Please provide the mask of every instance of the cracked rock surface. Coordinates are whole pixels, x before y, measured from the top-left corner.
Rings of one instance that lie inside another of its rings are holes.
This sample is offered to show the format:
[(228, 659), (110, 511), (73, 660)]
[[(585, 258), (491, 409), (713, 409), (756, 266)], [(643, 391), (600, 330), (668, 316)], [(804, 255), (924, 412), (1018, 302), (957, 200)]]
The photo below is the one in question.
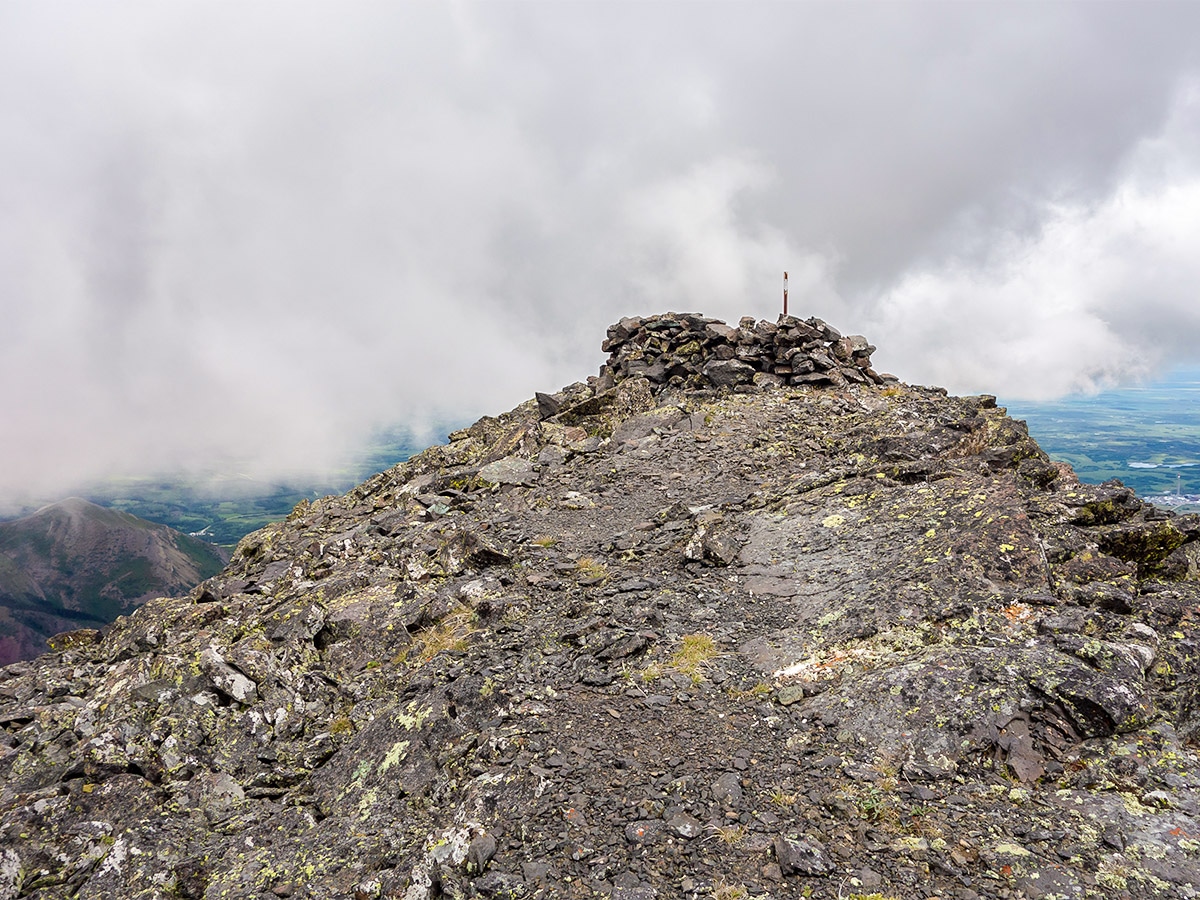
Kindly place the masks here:
[(729, 325), (698, 316), (670, 314), (614, 324), (600, 375), (478, 423), (341, 496), (302, 504), (284, 521), (244, 538), (226, 570), (185, 597), (156, 599), (87, 642), (0, 670), (0, 897), (148, 898), (729, 897), (1063, 898), (1200, 896), (1200, 519), (1157, 511), (1118, 483), (1083, 486), (987, 396), (959, 398), (875, 373), (868, 343), (815, 319)]

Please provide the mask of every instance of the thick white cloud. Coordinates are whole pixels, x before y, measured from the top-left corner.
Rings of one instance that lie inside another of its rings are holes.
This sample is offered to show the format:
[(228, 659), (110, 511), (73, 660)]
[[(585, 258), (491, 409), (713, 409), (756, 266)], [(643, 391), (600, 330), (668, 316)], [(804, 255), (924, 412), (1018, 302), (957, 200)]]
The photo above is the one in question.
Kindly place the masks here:
[(931, 264), (918, 263), (885, 291), (867, 314), (873, 329), (888, 340), (880, 364), (894, 364), (913, 379), (946, 384), (960, 391), (1001, 391), (1010, 397), (1044, 399), (1072, 392), (1088, 392), (1140, 379), (1171, 365), (1200, 359), (1200, 169), (1197, 163), (1200, 91), (1194, 82), (1183, 86), (1163, 132), (1138, 142), (1106, 195), (1091, 201), (1046, 201), (1038, 213), (1035, 231), (992, 231), (983, 256), (950, 256)]
[(776, 315), (782, 269), (791, 271), (793, 307), (874, 339), (881, 364), (906, 378), (1013, 395), (1057, 392), (1127, 378), (1196, 354), (1197, 156), (1196, 41), (1200, 9), (1193, 4), (592, 4), (192, 3), (4, 4), (0, 22), (0, 501), (59, 494), (90, 477), (237, 462), (263, 478), (330, 467), (375, 427), (477, 416), (595, 372), (604, 326), (622, 314), (689, 308), (730, 318)]

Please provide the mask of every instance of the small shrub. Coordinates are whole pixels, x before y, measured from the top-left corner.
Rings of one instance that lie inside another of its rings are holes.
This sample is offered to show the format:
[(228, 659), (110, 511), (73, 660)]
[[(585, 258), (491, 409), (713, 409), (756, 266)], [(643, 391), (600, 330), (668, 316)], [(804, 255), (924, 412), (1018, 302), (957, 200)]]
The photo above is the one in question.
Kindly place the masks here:
[(861, 818), (871, 822), (877, 823), (891, 817), (892, 811), (889, 796), (877, 786), (869, 786), (858, 796), (856, 802)]

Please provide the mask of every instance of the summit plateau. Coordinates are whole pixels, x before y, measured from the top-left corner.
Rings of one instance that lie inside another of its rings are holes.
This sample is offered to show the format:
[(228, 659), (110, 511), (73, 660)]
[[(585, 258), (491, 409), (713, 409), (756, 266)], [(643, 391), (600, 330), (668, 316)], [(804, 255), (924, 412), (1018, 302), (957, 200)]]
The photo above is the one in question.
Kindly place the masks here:
[(695, 314), (623, 319), (609, 329), (601, 374), (479, 422), (342, 495), (299, 505), (287, 519), (243, 538), (226, 569), (183, 597), (154, 599), (105, 629), (59, 635), (50, 654), (0, 670), (0, 898), (551, 898), (945, 898), (1197, 898), (1200, 888), (1200, 518), (1158, 511), (1117, 482), (1087, 486), (1050, 459), (994, 399), (904, 384), (871, 368), (872, 345), (814, 318), (726, 324)]

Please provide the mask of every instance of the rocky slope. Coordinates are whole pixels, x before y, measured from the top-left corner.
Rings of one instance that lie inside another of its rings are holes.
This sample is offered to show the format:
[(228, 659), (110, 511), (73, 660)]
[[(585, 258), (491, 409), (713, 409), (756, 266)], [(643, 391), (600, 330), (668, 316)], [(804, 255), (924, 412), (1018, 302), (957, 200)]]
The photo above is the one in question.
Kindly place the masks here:
[(183, 598), (153, 600), (98, 637), (59, 638), (56, 652), (0, 672), (0, 897), (333, 897), (900, 898), (1196, 897), (1200, 873), (1199, 519), (1157, 512), (1118, 484), (1087, 487), (1052, 462), (994, 400), (899, 384), (870, 369), (870, 345), (815, 320), (725, 324), (673, 314), (614, 325), (602, 374), (479, 423), (344, 495), (299, 506), (286, 521), (244, 538), (226, 570)]
[(46, 652), (46, 638), (65, 630), (106, 625), (151, 597), (183, 592), (222, 569), (228, 554), (215, 546), (123, 512), (107, 509), (78, 498), (71, 498), (42, 508), (30, 516), (0, 524), (0, 665)]

